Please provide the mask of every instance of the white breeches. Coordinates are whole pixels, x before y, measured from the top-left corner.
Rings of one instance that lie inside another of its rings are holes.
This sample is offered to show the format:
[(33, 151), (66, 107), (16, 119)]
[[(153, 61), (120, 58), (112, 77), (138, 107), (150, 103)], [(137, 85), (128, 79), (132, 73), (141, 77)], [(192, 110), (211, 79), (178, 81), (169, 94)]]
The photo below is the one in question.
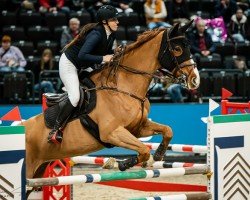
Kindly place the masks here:
[(69, 61), (64, 52), (60, 58), (59, 65), (59, 74), (62, 81), (68, 93), (69, 99), (72, 105), (75, 107), (77, 106), (80, 98), (79, 83), (78, 75), (76, 67), (73, 65), (71, 61)]

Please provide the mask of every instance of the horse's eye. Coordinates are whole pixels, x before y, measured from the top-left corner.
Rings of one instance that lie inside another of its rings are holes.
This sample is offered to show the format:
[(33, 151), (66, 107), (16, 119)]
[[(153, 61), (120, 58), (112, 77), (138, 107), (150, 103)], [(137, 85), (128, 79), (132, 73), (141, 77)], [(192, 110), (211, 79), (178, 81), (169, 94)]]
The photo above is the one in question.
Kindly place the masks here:
[(177, 57), (182, 55), (183, 51), (183, 49), (179, 46), (175, 46), (173, 50), (174, 55), (177, 56)]
[(179, 46), (175, 46), (174, 49), (174, 51), (179, 52), (183, 51), (181, 50), (183, 49)]

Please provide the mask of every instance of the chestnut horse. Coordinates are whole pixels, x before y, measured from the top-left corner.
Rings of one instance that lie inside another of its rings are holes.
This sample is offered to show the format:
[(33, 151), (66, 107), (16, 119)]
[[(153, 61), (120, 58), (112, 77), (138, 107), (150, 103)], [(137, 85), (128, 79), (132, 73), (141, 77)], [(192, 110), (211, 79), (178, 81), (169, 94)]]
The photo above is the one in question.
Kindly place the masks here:
[[(150, 104), (146, 96), (149, 85), (157, 70), (161, 67), (169, 70), (168, 75), (174, 82), (178, 82), (185, 85), (189, 89), (195, 89), (199, 86), (200, 78), (195, 63), (191, 57), (190, 50), (185, 37), (185, 32), (192, 22), (181, 27), (178, 24), (170, 29), (159, 29), (146, 32), (139, 36), (136, 42), (127, 46), (124, 51), (117, 56), (119, 59), (104, 67), (104, 69), (92, 75), (91, 80), (95, 83), (97, 88), (105, 85), (106, 89), (96, 90), (97, 96), (96, 108), (88, 115), (97, 123), (99, 128), (100, 138), (103, 142), (128, 149), (138, 152), (138, 156), (129, 158), (123, 162), (119, 163), (119, 169), (124, 170), (137, 164), (142, 162), (146, 162), (150, 157), (150, 149), (136, 138), (150, 136), (156, 134), (162, 134), (163, 138), (159, 147), (156, 151), (153, 158), (156, 162), (162, 159), (172, 137), (172, 132), (171, 127), (148, 120), (147, 116), (149, 112)], [(61, 144), (51, 144), (47, 142), (47, 137), (50, 129), (45, 126), (43, 113), (26, 120), (24, 123), (26, 130), (26, 174), (27, 178), (35, 178), (43, 176), (44, 168), (48, 162), (58, 159), (88, 154), (102, 149), (104, 146), (97, 141), (81, 124), (79, 118), (68, 123), (64, 129), (64, 137)], [(161, 78), (167, 77), (163, 75)], [(113, 88), (112, 90), (107, 88)]]

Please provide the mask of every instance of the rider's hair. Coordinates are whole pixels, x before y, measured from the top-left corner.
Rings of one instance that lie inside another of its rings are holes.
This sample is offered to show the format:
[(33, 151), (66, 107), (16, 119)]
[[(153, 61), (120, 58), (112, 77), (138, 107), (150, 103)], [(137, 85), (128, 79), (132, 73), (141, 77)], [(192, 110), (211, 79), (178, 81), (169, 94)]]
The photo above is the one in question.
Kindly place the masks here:
[(62, 53), (63, 52), (68, 48), (76, 43), (80, 40), (81, 40), (86, 36), (88, 32), (98, 25), (100, 23), (89, 23), (82, 27), (78, 35), (69, 43), (62, 49)]

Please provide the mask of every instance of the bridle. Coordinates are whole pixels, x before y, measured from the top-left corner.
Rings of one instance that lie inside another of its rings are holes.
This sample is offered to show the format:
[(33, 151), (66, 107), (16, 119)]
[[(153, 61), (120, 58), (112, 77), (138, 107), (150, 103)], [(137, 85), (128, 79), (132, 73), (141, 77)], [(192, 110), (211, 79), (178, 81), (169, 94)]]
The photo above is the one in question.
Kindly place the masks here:
[[(176, 40), (185, 39), (185, 36), (178, 36), (171, 38), (169, 38), (169, 32), (166, 32), (167, 40), (167, 44), (163, 51), (163, 52), (159, 58), (160, 61), (168, 52), (169, 51), (175, 66), (174, 71), (174, 73), (171, 72), (165, 68), (160, 69), (165, 75), (172, 79), (171, 83), (176, 83), (182, 85), (182, 87), (187, 88), (188, 88), (187, 82), (188, 78), (188, 76), (183, 70), (184, 67), (194, 66), (192, 67), (196, 68), (197, 66), (197, 64), (195, 62), (191, 64), (182, 64), (186, 62), (184, 61), (183, 63), (179, 64), (178, 60), (174, 54), (174, 51), (172, 46), (171, 41)], [(181, 75), (177, 77), (175, 75), (176, 71), (177, 72), (179, 71)]]
[[(168, 81), (170, 78), (171, 83), (176, 83), (181, 85), (185, 88), (188, 88), (187, 82), (188, 76), (182, 69), (182, 68), (192, 66), (195, 68), (197, 66), (195, 62), (192, 64), (182, 64), (184, 63), (179, 64), (179, 63), (175, 55), (174, 56), (174, 51), (172, 47), (171, 41), (174, 40), (185, 39), (185, 36), (178, 36), (171, 38), (169, 38), (169, 34), (167, 31), (167, 44), (162, 54), (159, 59), (162, 59), (168, 52), (169, 51), (173, 61), (176, 67), (174, 68), (176, 69), (175, 72), (179, 71), (182, 74), (178, 77), (176, 77), (175, 74), (164, 68), (158, 69), (166, 76), (159, 76), (154, 73), (156, 72), (146, 72), (141, 70), (135, 69), (131, 67), (118, 63), (118, 66), (127, 71), (131, 73), (142, 75), (146, 75), (159, 80)], [(126, 50), (125, 47), (123, 48), (121, 58)]]

